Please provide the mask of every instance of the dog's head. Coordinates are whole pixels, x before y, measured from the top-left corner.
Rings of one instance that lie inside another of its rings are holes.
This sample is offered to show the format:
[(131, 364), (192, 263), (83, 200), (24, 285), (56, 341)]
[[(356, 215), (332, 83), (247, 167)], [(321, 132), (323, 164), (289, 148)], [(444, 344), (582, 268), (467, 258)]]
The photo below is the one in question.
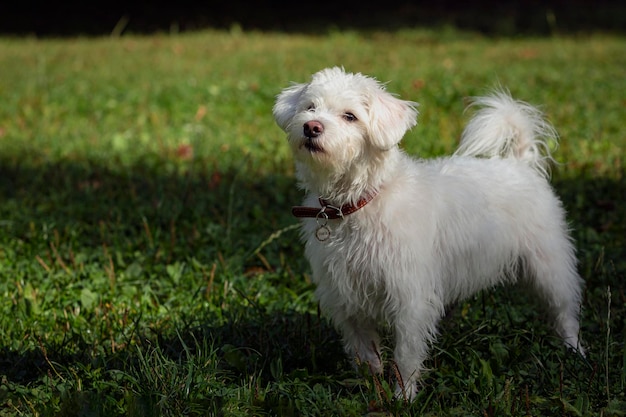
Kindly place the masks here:
[(335, 67), (322, 70), (314, 75), (308, 84), (296, 84), (283, 90), (278, 96), (273, 111), (277, 124), (285, 131), (297, 161), (315, 171), (324, 171), (336, 177), (352, 169), (355, 164), (366, 165), (373, 159), (396, 147), (407, 130), (415, 125), (417, 113), (415, 103), (398, 99), (386, 91), (383, 85), (374, 79), (358, 73), (347, 73), (343, 69)]

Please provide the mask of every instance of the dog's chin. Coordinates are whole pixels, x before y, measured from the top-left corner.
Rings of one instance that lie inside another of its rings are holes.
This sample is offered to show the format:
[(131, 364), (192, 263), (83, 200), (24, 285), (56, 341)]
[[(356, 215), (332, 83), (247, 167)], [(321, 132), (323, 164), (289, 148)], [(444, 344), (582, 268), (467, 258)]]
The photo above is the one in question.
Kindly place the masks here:
[(319, 140), (315, 138), (305, 137), (302, 142), (301, 146), (308, 150), (311, 154), (324, 153), (324, 150), (321, 145), (320, 147)]

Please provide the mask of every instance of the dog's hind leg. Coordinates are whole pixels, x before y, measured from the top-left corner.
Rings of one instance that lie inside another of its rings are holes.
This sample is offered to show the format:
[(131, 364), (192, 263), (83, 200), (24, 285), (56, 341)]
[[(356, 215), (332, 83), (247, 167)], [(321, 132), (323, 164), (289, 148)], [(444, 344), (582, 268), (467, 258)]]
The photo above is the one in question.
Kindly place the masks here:
[(556, 331), (567, 346), (577, 351), (584, 356), (584, 350), (579, 339), (579, 316), (581, 308), (581, 288), (583, 282), (576, 269), (576, 262), (573, 246), (565, 234), (553, 234), (548, 237), (544, 236), (539, 245), (531, 253), (526, 260), (532, 285), (544, 301), (555, 320)]

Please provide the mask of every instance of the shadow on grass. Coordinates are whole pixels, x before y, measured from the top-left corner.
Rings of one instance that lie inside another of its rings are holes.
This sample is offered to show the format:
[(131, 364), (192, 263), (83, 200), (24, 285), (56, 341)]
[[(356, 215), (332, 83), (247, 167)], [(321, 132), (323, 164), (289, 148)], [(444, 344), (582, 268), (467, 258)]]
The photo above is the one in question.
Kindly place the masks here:
[[(58, 372), (64, 374), (70, 370), (80, 373), (90, 368), (102, 367), (105, 372), (117, 370), (136, 375), (142, 372), (158, 371), (158, 369), (146, 370), (144, 355), (155, 349), (165, 358), (179, 364), (190, 360), (190, 356), (198, 355), (203, 359), (216, 362), (215, 370), (230, 374), (230, 378), (244, 380), (249, 377), (259, 377), (259, 381), (277, 380), (302, 370), (310, 375), (333, 375), (345, 368), (349, 361), (344, 352), (338, 335), (325, 319), (318, 315), (289, 311), (278, 312), (270, 314), (263, 312), (245, 312), (241, 309), (239, 314), (225, 318), (226, 324), (215, 326), (210, 318), (200, 319), (176, 330), (174, 334), (170, 331), (163, 333), (157, 328), (136, 336), (132, 346), (110, 352), (105, 356), (93, 357), (85, 341), (77, 337), (69, 338), (59, 345), (42, 342), (39, 349), (18, 352), (4, 347), (0, 349), (0, 372), (9, 381), (26, 385), (34, 382), (46, 375), (51, 376)], [(63, 349), (70, 344), (80, 347), (79, 353), (66, 354)]]
[[(626, 206), (624, 202), (624, 196), (626, 192), (626, 172), (618, 172), (614, 178), (595, 177), (582, 172), (579, 177), (569, 178), (557, 178), (553, 181), (553, 185), (564, 205), (567, 212), (567, 220), (578, 249), (579, 265), (580, 271), (587, 283), (588, 288), (599, 286), (614, 285), (617, 289), (623, 291), (625, 287), (621, 281), (610, 282), (619, 276), (623, 277), (626, 272)], [(607, 279), (605, 274), (601, 274), (596, 270), (605, 263), (617, 275)]]
[[(58, 269), (77, 270), (82, 262), (91, 262), (105, 251), (118, 252), (119, 257), (132, 259), (136, 253), (146, 254), (152, 264), (165, 264), (192, 256), (210, 264), (236, 254), (246, 254), (253, 250), (273, 232), (296, 222), (289, 214), (290, 205), (300, 200), (300, 194), (291, 178), (278, 175), (251, 178), (235, 171), (222, 172), (198, 165), (176, 171), (164, 161), (152, 161), (125, 168), (115, 169), (89, 161), (42, 164), (34, 168), (14, 160), (0, 160), (0, 253), (7, 271), (19, 272), (20, 264), (47, 272)], [(291, 256), (300, 256), (297, 245), (292, 245), (298, 234), (293, 233), (290, 240), (276, 250)], [(24, 276), (5, 276), (13, 284)], [(243, 268), (253, 267), (257, 260)]]
[[(303, 257), (295, 231), (266, 247), (262, 257), (246, 257), (274, 232), (297, 222), (290, 215), (290, 205), (300, 202), (301, 194), (292, 179), (279, 175), (253, 176), (234, 171), (220, 172), (199, 164), (168, 166), (166, 161), (149, 161), (127, 168), (113, 168), (89, 161), (42, 164), (34, 168), (9, 159), (0, 163), (0, 254), (14, 276), (6, 276), (0, 288), (13, 299), (13, 306), (6, 305), (4, 326), (23, 326), (25, 334), (10, 330), (15, 339), (0, 341), (0, 373), (8, 389), (0, 393), (0, 400), (12, 399), (14, 405), (41, 390), (52, 397), (63, 397), (62, 404), (50, 402), (50, 409), (85, 402), (97, 404), (97, 398), (77, 396), (82, 390), (103, 393), (116, 401), (133, 401), (132, 396), (146, 397), (164, 388), (154, 381), (154, 372), (165, 372), (173, 364), (195, 363), (206, 380), (197, 383), (209, 392), (231, 380), (244, 385), (247, 377), (259, 378), (259, 383), (279, 380), (296, 371), (322, 375), (337, 372), (345, 360), (338, 336), (320, 316), (285, 309), (272, 311), (250, 304), (245, 286), (240, 286), (241, 297), (227, 300), (228, 308), (211, 307), (205, 315), (193, 316), (200, 308), (174, 308), (169, 324), (152, 323), (138, 311), (129, 321), (121, 310), (114, 320), (125, 323), (110, 325), (106, 304), (115, 304), (115, 299), (100, 301), (100, 314), (86, 311), (76, 316), (88, 322), (76, 322), (64, 329), (63, 316), (74, 305), (81, 306), (83, 300), (69, 299), (76, 296), (60, 287), (86, 278), (80, 274), (84, 264), (101, 266), (100, 276), (107, 276), (103, 253), (111, 253), (114, 264), (129, 264), (139, 252), (157, 272), (145, 279), (169, 280), (165, 266), (191, 257), (206, 265), (219, 264), (215, 285), (218, 289), (234, 275), (258, 274), (258, 269), (268, 272), (286, 259)], [(23, 291), (26, 282), (40, 283), (65, 272), (65, 284), (58, 284), (52, 297), (60, 298), (51, 304), (59, 310), (28, 312), (30, 303)], [(168, 291), (189, 291), (181, 300), (187, 305), (214, 301), (198, 295), (204, 288), (182, 289), (171, 283)], [(108, 326), (123, 335), (112, 335), (116, 343), (90, 338), (91, 329)], [(56, 324), (45, 331), (36, 322), (39, 314), (59, 316)], [(246, 263), (231, 268), (229, 258)], [(19, 274), (19, 263), (26, 265), (29, 272)], [(190, 279), (192, 287), (204, 284)], [(196, 354), (205, 364), (193, 362)], [(178, 383), (174, 371), (171, 384)], [(18, 324), (9, 318), (16, 314)]]
[[(225, 410), (235, 406), (286, 415), (299, 415), (290, 393), (294, 390), (306, 390), (318, 383), (333, 385), (333, 391), (345, 389), (337, 378), (351, 368), (343, 352), (338, 336), (325, 320), (316, 315), (287, 311), (270, 314), (242, 310), (236, 316), (226, 318), (226, 325), (214, 326), (208, 318), (200, 318), (172, 334), (161, 334), (157, 328), (148, 334), (138, 334), (132, 346), (97, 357), (91, 356), (87, 345), (81, 353), (66, 355), (62, 347), (43, 343), (40, 349), (17, 352), (5, 349), (0, 350), (0, 370), (4, 391), (0, 393), (0, 401), (11, 399), (14, 406), (31, 396), (52, 397), (38, 405), (42, 415), (68, 416), (89, 415), (100, 416), (123, 415), (127, 416), (202, 415), (213, 412), (217, 415), (229, 415)], [(124, 405), (125, 412), (116, 413), (116, 403)], [(67, 340), (68, 344), (82, 345), (80, 340)]]
[(200, 253), (211, 247), (230, 253), (239, 247), (247, 248), (274, 231), (296, 221), (289, 216), (290, 205), (300, 200), (300, 192), (296, 189), (293, 179), (278, 175), (259, 177), (245, 176), (235, 171), (223, 172), (212, 170), (198, 162), (181, 169), (168, 165), (166, 161), (151, 161), (128, 168), (113, 169), (92, 162), (47, 164), (34, 168), (11, 161), (0, 161), (0, 237), (24, 241), (36, 250), (50, 242), (68, 240), (78, 248), (99, 248), (103, 246), (152, 250), (157, 244), (171, 256)]

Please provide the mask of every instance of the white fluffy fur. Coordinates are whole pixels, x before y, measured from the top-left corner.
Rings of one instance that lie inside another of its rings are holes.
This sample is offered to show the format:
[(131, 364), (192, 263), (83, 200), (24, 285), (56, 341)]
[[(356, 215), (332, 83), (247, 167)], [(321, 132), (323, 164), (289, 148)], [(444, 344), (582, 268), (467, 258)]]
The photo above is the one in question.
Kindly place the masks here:
[[(310, 83), (293, 85), (280, 93), (273, 110), (276, 121), (286, 132), (295, 157), (298, 179), (307, 193), (304, 205), (318, 207), (320, 196), (339, 206), (352, 202), (369, 193), (378, 193), (368, 205), (343, 219), (330, 220), (331, 238), (322, 242), (315, 239), (316, 219), (303, 219), (303, 235), (306, 256), (310, 261), (321, 307), (341, 333), (348, 353), (368, 362), (376, 372), (382, 372), (377, 327), (383, 321), (390, 323), (396, 335), (394, 357), (402, 378), (396, 394), (413, 399), (429, 348), (437, 334), (437, 326), (447, 304), (501, 283), (523, 280), (533, 287), (554, 318), (556, 330), (567, 345), (583, 352), (578, 338), (582, 280), (577, 273), (574, 248), (568, 235), (563, 208), (547, 181), (548, 141), (556, 141), (554, 130), (534, 107), (514, 100), (503, 91), (474, 100), (480, 108), (464, 132), (459, 150), (451, 157), (427, 161), (412, 159), (397, 147), (405, 132), (416, 124), (416, 104), (401, 100), (388, 93), (375, 79), (329, 67), (313, 75)], [(324, 132), (312, 139), (305, 136), (302, 125), (312, 120), (320, 123)]]

